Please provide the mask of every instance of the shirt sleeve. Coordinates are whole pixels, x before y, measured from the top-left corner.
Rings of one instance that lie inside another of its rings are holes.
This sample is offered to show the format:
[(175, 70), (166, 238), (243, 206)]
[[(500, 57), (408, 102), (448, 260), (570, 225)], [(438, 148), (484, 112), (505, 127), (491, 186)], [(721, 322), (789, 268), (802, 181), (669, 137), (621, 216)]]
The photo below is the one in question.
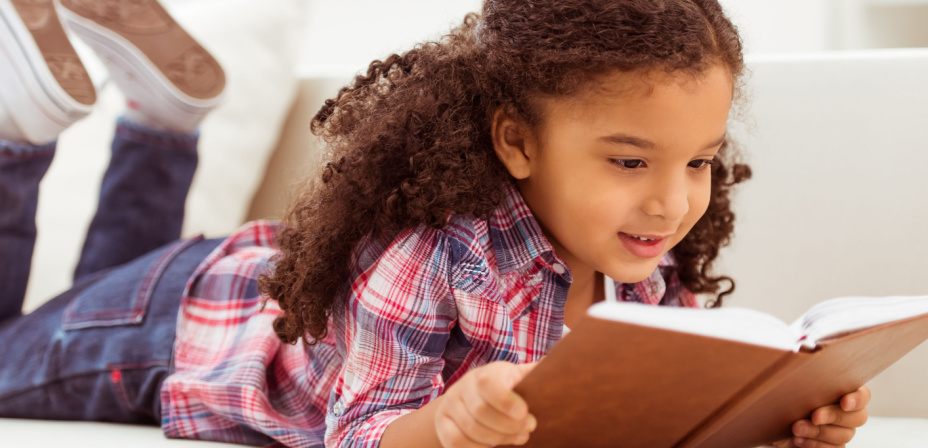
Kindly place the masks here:
[(456, 310), (449, 285), (450, 255), (445, 235), (437, 230), (422, 227), (400, 235), (366, 268), (357, 268), (346, 303), (344, 318), (332, 319), (345, 324), (334, 326), (339, 349), (345, 352), (342, 369), (331, 394), (326, 419), (326, 447), (377, 447), (385, 428), (396, 419), (419, 408), (440, 395), (444, 390), (442, 355), (456, 319)]

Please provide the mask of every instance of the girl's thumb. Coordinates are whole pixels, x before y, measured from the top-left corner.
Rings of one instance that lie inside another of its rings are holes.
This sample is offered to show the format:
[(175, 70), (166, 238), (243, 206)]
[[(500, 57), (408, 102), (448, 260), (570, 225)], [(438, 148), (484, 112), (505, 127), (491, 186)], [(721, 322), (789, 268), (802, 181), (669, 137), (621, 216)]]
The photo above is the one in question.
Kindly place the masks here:
[(523, 375), (523, 376), (528, 373), (536, 367), (540, 362), (541, 361), (536, 361), (536, 362), (520, 364), (518, 366)]
[(514, 373), (513, 378), (513, 387), (520, 381), (532, 370), (533, 370), (538, 363), (538, 361), (535, 362), (515, 365)]

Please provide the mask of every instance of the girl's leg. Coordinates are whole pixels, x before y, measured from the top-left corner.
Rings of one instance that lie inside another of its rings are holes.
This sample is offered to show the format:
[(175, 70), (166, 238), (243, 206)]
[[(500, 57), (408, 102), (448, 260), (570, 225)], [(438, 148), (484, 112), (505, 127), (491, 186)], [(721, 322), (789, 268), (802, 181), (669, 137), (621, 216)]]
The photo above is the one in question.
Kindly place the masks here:
[(28, 280), (36, 235), (36, 227), (35, 220), (39, 183), (49, 167), (55, 151), (54, 143), (38, 146), (25, 143), (16, 143), (0, 140), (0, 322), (20, 315)]
[[(90, 227), (75, 277), (75, 287), (28, 315), (0, 321), (0, 373), (0, 417), (18, 417), (160, 423), (160, 384), (170, 372), (177, 313), (185, 285), (196, 267), (221, 241), (198, 238), (170, 243), (179, 236), (185, 198), (197, 163), (195, 130), (200, 120), (219, 102), (225, 79), (219, 64), (176, 25), (155, 0), (145, 0), (124, 23), (112, 22), (110, 15), (87, 2), (61, 2), (73, 31), (85, 38), (100, 55), (128, 100), (130, 121), (122, 120), (118, 125), (110, 165), (104, 177), (98, 210)], [(52, 4), (51, 0), (14, 1), (37, 24), (46, 22), (53, 9), (39, 9)], [(0, 0), (0, 17), (5, 21), (23, 22), (9, 0)], [(0, 75), (5, 76), (2, 55), (7, 41), (27, 34), (22, 29), (6, 36), (0, 28)], [(0, 83), (0, 105), (23, 115), (3, 93), (20, 91), (14, 86)], [(165, 31), (165, 36), (152, 36), (149, 31), (156, 28)], [(163, 60), (152, 58), (151, 50), (170, 57)], [(5, 129), (0, 106), (0, 139)], [(173, 55), (165, 48), (182, 51)]]
[(110, 163), (102, 182), (97, 211), (90, 225), (75, 273), (75, 282), (93, 273), (125, 263), (179, 238), (184, 215), (185, 200), (197, 165), (197, 134), (184, 135), (147, 129), (120, 118), (113, 143)]
[(126, 117), (119, 122), (112, 150), (111, 162), (103, 181), (97, 213), (90, 227), (75, 275), (76, 281), (92, 273), (124, 263), (180, 236), (185, 200), (196, 165), (196, 131), (201, 120), (220, 103), (225, 84), (225, 75), (219, 63), (177, 24), (156, 0), (143, 0), (116, 15), (106, 7), (93, 2), (62, 0), (60, 10), (65, 21), (74, 33), (82, 38), (98, 54), (127, 100)]
[(94, 87), (58, 19), (53, 0), (0, 0), (0, 321), (20, 314), (29, 273), (36, 234), (35, 216), (39, 182), (48, 168), (55, 150), (54, 142), (59, 134), (71, 124), (89, 113), (96, 98)]
[(195, 238), (172, 243), (117, 268), (86, 276), (71, 289), (29, 314), (0, 322), (0, 390), (0, 417), (104, 421), (159, 424), (161, 418), (160, 385), (170, 372), (178, 309), (187, 280), (198, 265), (221, 241)]

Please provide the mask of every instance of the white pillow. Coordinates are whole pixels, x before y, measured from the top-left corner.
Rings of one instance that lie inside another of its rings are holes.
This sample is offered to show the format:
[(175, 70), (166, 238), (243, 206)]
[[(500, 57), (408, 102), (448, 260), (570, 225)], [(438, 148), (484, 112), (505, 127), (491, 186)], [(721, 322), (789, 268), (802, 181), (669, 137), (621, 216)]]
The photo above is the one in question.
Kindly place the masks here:
[[(241, 224), (246, 215), (253, 195), (262, 180), (266, 165), (295, 95), (296, 88), (292, 43), (303, 18), (299, 0), (276, 0), (272, 3), (260, 0), (163, 0), (163, 4), (181, 24), (219, 60), (227, 74), (226, 101), (202, 122), (199, 152), (200, 163), (187, 201), (183, 235), (203, 233), (209, 237), (227, 234)], [(114, 84), (110, 83), (98, 93), (96, 109), (91, 115), (67, 130), (60, 138), (56, 157), (41, 185), (37, 221), (39, 233), (24, 310), (28, 312), (69, 287), (85, 233), (96, 207), (100, 183), (108, 161), (115, 120), (124, 108), (124, 99)], [(92, 76), (98, 79), (102, 67), (75, 37), (74, 42)]]

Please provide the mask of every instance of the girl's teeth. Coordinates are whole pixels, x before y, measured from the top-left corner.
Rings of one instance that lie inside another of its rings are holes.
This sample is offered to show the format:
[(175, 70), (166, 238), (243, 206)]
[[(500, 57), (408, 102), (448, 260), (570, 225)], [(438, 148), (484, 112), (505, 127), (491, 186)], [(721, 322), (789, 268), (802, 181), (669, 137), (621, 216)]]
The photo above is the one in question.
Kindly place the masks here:
[(643, 241), (647, 242), (650, 241), (654, 241), (653, 239), (649, 239), (636, 236), (630, 235), (633, 238)]

